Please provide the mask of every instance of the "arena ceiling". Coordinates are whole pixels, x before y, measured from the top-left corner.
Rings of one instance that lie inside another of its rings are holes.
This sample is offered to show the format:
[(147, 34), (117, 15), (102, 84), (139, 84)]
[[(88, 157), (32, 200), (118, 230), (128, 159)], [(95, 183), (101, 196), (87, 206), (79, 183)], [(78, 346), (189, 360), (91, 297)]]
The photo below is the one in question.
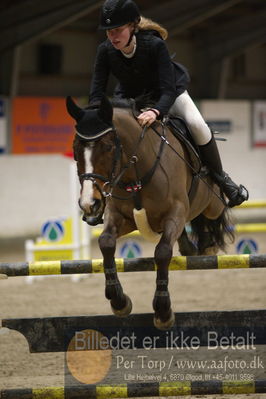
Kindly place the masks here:
[[(266, 42), (266, 0), (139, 0), (138, 3), (143, 15), (153, 18), (167, 27), (171, 37), (179, 35), (185, 32), (195, 36), (213, 49), (216, 57), (222, 57), (256, 43)], [(99, 9), (103, 1), (93, 0), (2, 0), (0, 7), (0, 29), (1, 35), (0, 48), (1, 52), (9, 50), (20, 44), (28, 42), (64, 26), (69, 26), (73, 28), (95, 32), (97, 28)]]
[[(225, 58), (243, 53), (249, 47), (266, 43), (266, 0), (138, 0), (137, 2), (143, 15), (153, 19), (164, 25), (168, 29), (170, 37), (188, 35), (195, 43), (201, 55), (198, 68), (206, 71), (206, 66), (212, 65), (212, 73), (215, 81), (216, 70)], [(0, 9), (0, 88), (3, 93), (8, 91), (2, 84), (8, 75), (14, 58), (15, 51), (18, 46), (37, 39), (61, 28), (97, 33), (99, 10), (102, 4), (103, 0), (1, 0)], [(206, 82), (202, 78), (202, 88), (206, 87)], [(205, 95), (212, 96), (212, 93), (207, 93), (205, 88)], [(217, 85), (211, 85), (217, 92)]]

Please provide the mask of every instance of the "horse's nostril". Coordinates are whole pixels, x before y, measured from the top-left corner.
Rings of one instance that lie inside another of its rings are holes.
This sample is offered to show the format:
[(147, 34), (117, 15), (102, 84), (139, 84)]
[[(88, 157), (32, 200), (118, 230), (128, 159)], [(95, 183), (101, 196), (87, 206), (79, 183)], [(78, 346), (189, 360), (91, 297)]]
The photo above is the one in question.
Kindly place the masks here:
[(87, 222), (88, 224), (92, 226), (97, 226), (95, 225), (99, 224), (103, 223), (102, 215), (103, 215), (102, 201), (98, 199), (94, 198), (92, 199), (90, 207), (89, 212), (84, 212), (83, 221)]
[(98, 205), (99, 206), (101, 202), (101, 200), (99, 199), (95, 199), (94, 201), (94, 205)]
[(98, 199), (93, 199), (93, 202), (90, 208), (91, 208), (91, 210), (95, 212), (96, 211), (100, 208), (101, 201)]

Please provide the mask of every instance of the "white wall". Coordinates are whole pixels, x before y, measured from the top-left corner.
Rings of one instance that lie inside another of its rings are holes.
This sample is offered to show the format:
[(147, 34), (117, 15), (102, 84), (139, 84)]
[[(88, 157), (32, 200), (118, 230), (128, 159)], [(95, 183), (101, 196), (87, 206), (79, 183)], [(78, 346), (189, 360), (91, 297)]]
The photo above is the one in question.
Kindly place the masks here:
[(226, 138), (227, 142), (218, 142), (224, 168), (236, 182), (244, 184), (249, 190), (251, 199), (262, 199), (266, 198), (266, 180), (265, 176), (266, 166), (266, 148), (256, 148), (252, 146), (251, 105), (249, 101), (230, 101), (226, 100), (216, 101), (207, 100), (200, 102), (200, 108), (205, 120), (229, 120), (232, 124), (232, 132), (220, 135)]
[[(71, 160), (59, 155), (1, 155), (0, 161), (0, 237), (6, 237), (39, 234), (41, 225), (50, 218), (57, 217), (62, 217), (70, 215), (71, 209), (69, 178), (69, 168)], [(229, 173), (236, 182), (244, 184), (250, 190), (250, 199), (266, 199), (266, 180), (265, 176), (266, 166), (266, 148), (251, 148), (251, 103), (247, 101), (201, 101), (200, 107), (205, 118), (211, 120), (232, 120), (232, 132), (221, 135), (227, 138), (227, 142), (218, 142), (225, 170)]]
[(71, 160), (61, 155), (2, 155), (0, 161), (0, 237), (25, 236), (39, 234), (42, 224), (50, 218), (64, 217), (70, 215), (71, 209), (70, 196), (69, 169)]

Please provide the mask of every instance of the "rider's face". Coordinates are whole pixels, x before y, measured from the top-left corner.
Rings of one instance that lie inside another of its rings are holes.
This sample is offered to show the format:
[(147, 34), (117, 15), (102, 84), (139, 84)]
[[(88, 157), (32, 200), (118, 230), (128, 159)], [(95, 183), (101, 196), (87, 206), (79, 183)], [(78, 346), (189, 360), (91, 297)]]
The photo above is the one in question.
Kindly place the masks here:
[(113, 46), (118, 50), (123, 50), (127, 45), (133, 28), (131, 24), (127, 24), (113, 29), (107, 30), (107, 36)]

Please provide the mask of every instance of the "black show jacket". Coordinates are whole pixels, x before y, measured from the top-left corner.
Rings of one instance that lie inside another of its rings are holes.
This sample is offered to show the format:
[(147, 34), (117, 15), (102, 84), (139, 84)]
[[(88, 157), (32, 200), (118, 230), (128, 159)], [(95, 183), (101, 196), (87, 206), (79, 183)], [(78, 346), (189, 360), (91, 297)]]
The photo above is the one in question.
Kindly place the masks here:
[(113, 47), (108, 39), (99, 45), (96, 58), (90, 93), (90, 104), (100, 101), (106, 89), (110, 72), (115, 76), (119, 83), (117, 93), (120, 97), (127, 98), (135, 98), (143, 94), (150, 94), (155, 103), (154, 107), (160, 111), (160, 117), (167, 113), (177, 97), (186, 90), (189, 82), (189, 76), (186, 70), (183, 66), (172, 61), (164, 41), (159, 37), (155, 31), (141, 31), (136, 34), (136, 41), (137, 45), (135, 55), (131, 58), (126, 58), (121, 52)]

